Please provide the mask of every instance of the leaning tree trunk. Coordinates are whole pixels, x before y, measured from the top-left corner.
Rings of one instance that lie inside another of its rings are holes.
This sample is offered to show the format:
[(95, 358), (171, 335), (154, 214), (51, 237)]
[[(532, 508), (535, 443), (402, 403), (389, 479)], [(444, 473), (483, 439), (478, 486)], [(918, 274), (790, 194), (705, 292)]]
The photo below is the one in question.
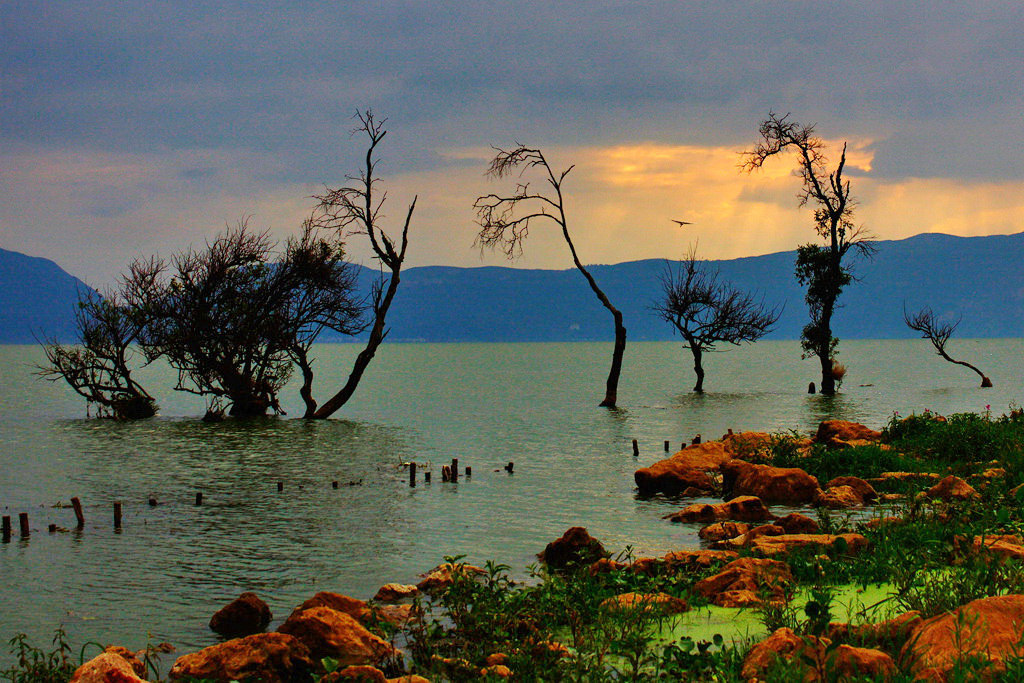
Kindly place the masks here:
[(613, 351), (612, 363), (606, 383), (606, 392), (605, 399), (600, 403), (600, 407), (616, 407), (617, 399), (617, 387), (621, 371), (626, 341), (626, 330), (622, 321), (622, 315), (620, 311), (609, 305), (610, 310), (612, 311), (615, 325), (615, 341)]
[(967, 362), (954, 359), (947, 354), (942, 348), (938, 348), (938, 352), (941, 357), (951, 363), (952, 363), (964, 366), (972, 370), (981, 377), (981, 388), (991, 388), (993, 385), (990, 379), (977, 367)]
[(338, 392), (311, 414), (307, 413), (306, 417), (314, 419), (326, 419), (343, 406), (353, 395), (364, 373), (387, 334), (385, 323), (387, 313), (397, 291), (400, 279), (400, 263), (392, 270), (386, 292), (380, 302), (375, 307), (375, 318), (368, 341), (364, 349), (358, 354), (347, 382)]

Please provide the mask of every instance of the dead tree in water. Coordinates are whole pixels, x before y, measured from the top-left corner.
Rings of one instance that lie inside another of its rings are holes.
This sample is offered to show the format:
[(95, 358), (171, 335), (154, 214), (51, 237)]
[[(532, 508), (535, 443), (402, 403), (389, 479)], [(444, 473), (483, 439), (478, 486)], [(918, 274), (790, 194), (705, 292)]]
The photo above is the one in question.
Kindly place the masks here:
[(931, 342), (938, 355), (948, 362), (964, 366), (972, 370), (981, 377), (981, 388), (988, 388), (993, 386), (991, 380), (979, 369), (968, 362), (954, 359), (948, 355), (945, 348), (948, 341), (959, 324), (959, 319), (954, 323), (940, 323), (936, 315), (931, 308), (926, 306), (914, 314), (909, 314), (904, 307), (904, 320), (909, 328), (920, 333), (923, 339), (927, 339)]
[[(385, 119), (377, 119), (371, 110), (355, 114), (360, 124), (353, 133), (364, 133), (369, 141), (363, 166), (358, 176), (348, 176), (349, 185), (336, 189), (329, 189), (315, 198), (319, 201), (318, 211), (311, 220), (316, 227), (333, 230), (343, 235), (366, 234), (374, 256), (381, 264), (382, 274), (374, 286), (371, 303), (373, 314), (369, 338), (364, 348), (358, 355), (346, 383), (329, 399), (318, 407), (312, 396), (312, 370), (304, 354), (297, 361), (304, 375), (302, 396), (306, 406), (305, 417), (311, 419), (325, 419), (342, 407), (353, 395), (363, 375), (389, 331), (386, 325), (386, 316), (397, 292), (408, 243), (408, 230), (417, 200), (415, 196), (407, 210), (398, 243), (380, 227), (378, 222), (387, 193), (374, 194), (379, 180), (375, 174), (377, 163), (377, 147), (386, 135)], [(382, 273), (385, 267), (388, 272), (387, 277)]]
[(617, 389), (626, 342), (626, 332), (621, 311), (614, 306), (581, 261), (569, 232), (562, 191), (562, 183), (574, 166), (556, 174), (549, 165), (541, 150), (518, 145), (510, 150), (497, 149), (497, 153), (491, 162), (487, 174), (495, 178), (502, 178), (518, 170), (520, 175), (529, 169), (538, 168), (551, 189), (551, 194), (531, 190), (528, 182), (518, 183), (514, 192), (506, 195), (490, 194), (479, 197), (474, 204), (481, 228), (475, 243), (482, 248), (499, 248), (511, 259), (522, 252), (522, 242), (527, 237), (531, 221), (546, 219), (555, 223), (561, 230), (563, 238), (569, 248), (575, 267), (579, 270), (602, 305), (611, 313), (614, 322), (615, 336), (611, 368), (606, 383), (606, 394), (599, 406), (614, 408), (617, 402)]
[(661, 277), (663, 296), (653, 307), (662, 319), (672, 324), (684, 339), (693, 356), (696, 381), (693, 392), (703, 393), (704, 370), (702, 361), (704, 352), (714, 352), (719, 341), (735, 345), (758, 340), (770, 331), (781, 315), (781, 309), (768, 307), (765, 303), (725, 282), (719, 280), (718, 272), (707, 270), (692, 252), (680, 265), (680, 270), (674, 270), (668, 263)]

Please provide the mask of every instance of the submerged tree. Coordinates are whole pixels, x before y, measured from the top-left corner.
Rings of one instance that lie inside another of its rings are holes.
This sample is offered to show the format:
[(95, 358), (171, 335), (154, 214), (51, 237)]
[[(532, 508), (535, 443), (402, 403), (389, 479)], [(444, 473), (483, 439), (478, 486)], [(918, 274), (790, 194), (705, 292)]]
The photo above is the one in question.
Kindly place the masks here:
[(781, 309), (768, 307), (765, 302), (736, 288), (730, 283), (719, 280), (719, 272), (708, 269), (692, 252), (680, 265), (678, 270), (667, 264), (661, 278), (662, 296), (653, 307), (662, 319), (672, 324), (685, 341), (684, 347), (691, 349), (697, 381), (692, 391), (702, 393), (704, 377), (703, 356), (704, 352), (714, 352), (719, 341), (735, 345), (758, 340), (770, 331), (781, 315)]
[(579, 258), (569, 231), (562, 191), (562, 183), (574, 167), (572, 166), (557, 174), (551, 168), (541, 150), (518, 145), (510, 150), (497, 149), (497, 154), (491, 162), (487, 174), (495, 178), (502, 178), (518, 171), (520, 176), (527, 171), (537, 168), (550, 188), (550, 193), (531, 190), (529, 182), (519, 182), (512, 193), (501, 195), (493, 193), (479, 197), (474, 204), (481, 228), (475, 243), (482, 248), (500, 249), (511, 259), (521, 253), (522, 243), (528, 235), (531, 223), (536, 220), (550, 220), (560, 228), (563, 238), (569, 248), (575, 267), (579, 270), (602, 305), (611, 313), (614, 322), (615, 338), (611, 366), (607, 380), (605, 396), (600, 406), (614, 408), (617, 402), (617, 389), (626, 342), (626, 333), (622, 314), (611, 302)]
[(78, 338), (76, 345), (61, 344), (51, 339), (43, 344), (48, 364), (39, 367), (39, 375), (51, 381), (64, 380), (92, 406), (97, 407), (99, 416), (125, 420), (149, 418), (155, 414), (157, 408), (154, 398), (132, 377), (132, 373), (143, 361), (135, 347), (145, 323), (144, 313), (126, 305), (118, 291), (108, 291), (102, 296), (93, 291), (81, 295), (75, 311), (74, 319)]
[(358, 175), (348, 177), (349, 184), (337, 189), (329, 189), (317, 197), (319, 206), (310, 223), (316, 227), (331, 230), (341, 237), (359, 234), (366, 235), (375, 258), (380, 262), (381, 274), (373, 289), (371, 300), (373, 318), (367, 343), (356, 359), (347, 381), (335, 394), (319, 407), (312, 397), (312, 370), (307, 363), (299, 362), (304, 374), (303, 397), (306, 404), (305, 418), (320, 419), (327, 418), (343, 406), (353, 395), (363, 375), (389, 331), (386, 325), (386, 317), (397, 292), (408, 245), (408, 231), (416, 203), (416, 196), (409, 205), (397, 241), (379, 226), (387, 193), (376, 194), (376, 185), (380, 182), (375, 172), (378, 163), (377, 148), (388, 132), (384, 127), (386, 119), (377, 119), (371, 110), (355, 114), (360, 124), (354, 132), (365, 134), (368, 140), (364, 164)]
[(851, 269), (842, 262), (851, 249), (869, 257), (874, 251), (869, 236), (852, 222), (854, 202), (850, 192), (850, 182), (843, 177), (846, 160), (845, 142), (835, 170), (829, 170), (823, 140), (814, 136), (814, 125), (803, 125), (771, 112), (760, 127), (761, 141), (753, 150), (744, 153), (743, 167), (749, 172), (760, 169), (768, 159), (789, 150), (796, 152), (798, 161), (796, 174), (801, 178), (803, 187), (798, 197), (801, 207), (811, 202), (814, 206), (815, 231), (825, 240), (825, 245), (809, 244), (799, 246), (796, 264), (796, 277), (801, 284), (807, 287), (805, 298), (811, 319), (802, 331), (802, 346), (806, 357), (814, 356), (818, 358), (821, 370), (821, 393), (831, 396), (836, 390), (835, 357), (839, 340), (832, 335), (831, 321), (840, 293), (853, 279)]
[(922, 338), (927, 339), (931, 342), (938, 355), (948, 362), (964, 366), (972, 370), (981, 377), (981, 388), (988, 388), (993, 386), (991, 381), (980, 369), (965, 361), (957, 360), (949, 356), (946, 350), (946, 345), (960, 323), (959, 319), (954, 323), (941, 323), (930, 307), (926, 306), (915, 313), (909, 314), (904, 307), (904, 319), (907, 326), (911, 329), (920, 333)]

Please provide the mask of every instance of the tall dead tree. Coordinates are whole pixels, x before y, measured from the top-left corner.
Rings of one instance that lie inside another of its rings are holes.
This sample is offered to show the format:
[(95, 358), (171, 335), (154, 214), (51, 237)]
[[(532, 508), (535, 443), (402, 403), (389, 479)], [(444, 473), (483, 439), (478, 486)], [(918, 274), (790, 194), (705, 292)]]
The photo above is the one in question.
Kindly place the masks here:
[(621, 311), (613, 305), (579, 257), (569, 231), (562, 190), (563, 180), (573, 170), (573, 165), (556, 175), (540, 149), (529, 148), (518, 144), (515, 148), (508, 150), (496, 148), (497, 153), (490, 164), (487, 175), (500, 179), (518, 171), (519, 177), (536, 167), (550, 188), (550, 193), (532, 190), (528, 182), (519, 182), (513, 192), (508, 194), (488, 194), (479, 197), (474, 204), (481, 229), (476, 238), (476, 245), (482, 248), (499, 249), (510, 259), (521, 254), (523, 242), (528, 235), (531, 222), (547, 220), (558, 226), (570, 251), (574, 265), (581, 273), (600, 302), (613, 316), (615, 335), (611, 367), (607, 378), (605, 397), (599, 406), (614, 408), (617, 402), (617, 390), (626, 343), (626, 332)]
[(378, 119), (371, 110), (355, 114), (360, 124), (352, 133), (365, 135), (368, 141), (364, 164), (358, 175), (347, 177), (348, 184), (338, 189), (328, 189), (321, 195), (316, 196), (320, 206), (311, 221), (316, 227), (333, 230), (344, 236), (359, 234), (366, 235), (375, 258), (380, 262), (381, 276), (374, 286), (371, 298), (373, 318), (367, 343), (355, 360), (347, 381), (337, 392), (319, 407), (312, 397), (312, 376), (308, 366), (302, 368), (304, 374), (303, 397), (306, 404), (305, 417), (311, 419), (325, 419), (342, 407), (353, 395), (363, 375), (389, 331), (386, 325), (386, 316), (397, 292), (408, 245), (408, 231), (417, 200), (415, 196), (409, 205), (397, 242), (380, 227), (381, 211), (386, 199), (386, 192), (376, 193), (379, 178), (375, 175), (378, 162), (377, 148), (388, 132), (384, 126), (386, 119)]
[(904, 319), (907, 326), (911, 329), (920, 333), (922, 338), (927, 339), (931, 342), (937, 354), (948, 362), (966, 367), (972, 370), (981, 377), (981, 388), (988, 388), (993, 386), (991, 380), (977, 367), (965, 361), (957, 360), (949, 356), (946, 350), (946, 345), (959, 324), (959, 319), (954, 323), (941, 323), (931, 308), (927, 306), (912, 314), (908, 313), (904, 307)]
[(690, 349), (693, 357), (696, 383), (692, 391), (703, 394), (704, 369), (703, 364), (703, 353), (716, 351), (716, 345), (721, 342), (737, 345), (758, 340), (770, 331), (781, 315), (781, 309), (769, 307), (764, 301), (734, 287), (731, 283), (719, 280), (719, 272), (708, 269), (692, 252), (676, 269), (667, 263), (661, 278), (663, 296), (652, 306), (662, 319), (672, 324), (685, 341), (685, 347)]
[(753, 150), (743, 153), (743, 168), (748, 172), (760, 169), (770, 158), (788, 151), (796, 152), (797, 159), (796, 175), (801, 178), (803, 187), (798, 195), (800, 207), (810, 203), (814, 205), (815, 232), (826, 241), (824, 245), (806, 244), (798, 248), (796, 275), (799, 282), (808, 288), (805, 297), (811, 320), (803, 329), (801, 343), (806, 357), (814, 356), (818, 358), (821, 370), (821, 394), (832, 395), (836, 390), (835, 356), (839, 340), (832, 335), (831, 321), (840, 293), (853, 279), (852, 270), (842, 261), (852, 249), (870, 257), (874, 249), (868, 235), (852, 222), (854, 202), (851, 196), (850, 183), (843, 175), (846, 162), (846, 146), (844, 142), (839, 161), (834, 170), (829, 170), (823, 139), (814, 136), (814, 125), (802, 125), (783, 116), (770, 113), (760, 127), (761, 141)]

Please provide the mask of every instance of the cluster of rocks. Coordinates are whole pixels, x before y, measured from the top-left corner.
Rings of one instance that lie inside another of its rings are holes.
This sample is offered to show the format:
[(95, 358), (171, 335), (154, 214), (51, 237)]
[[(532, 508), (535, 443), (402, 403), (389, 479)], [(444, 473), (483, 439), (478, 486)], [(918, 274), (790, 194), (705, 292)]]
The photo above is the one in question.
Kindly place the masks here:
[[(210, 680), (215, 681), (258, 680), (264, 683), (319, 679), (323, 683), (349, 679), (386, 682), (430, 683), (420, 676), (410, 674), (388, 679), (383, 670), (400, 655), (394, 646), (367, 628), (383, 621), (402, 628), (418, 615), (408, 600), (422, 593), (431, 593), (450, 585), (459, 573), (482, 574), (483, 569), (466, 565), (442, 564), (426, 574), (417, 585), (385, 584), (369, 602), (332, 592), (320, 592), (298, 606), (274, 632), (264, 632), (273, 618), (269, 606), (254, 593), (247, 591), (215, 613), (210, 621), (210, 628), (228, 640), (179, 657), (168, 672), (170, 680)], [(123, 647), (112, 646), (78, 668), (71, 683), (144, 683), (146, 672), (142, 659), (144, 652), (134, 653)], [(326, 674), (321, 663), (327, 657), (337, 662), (337, 670)]]

